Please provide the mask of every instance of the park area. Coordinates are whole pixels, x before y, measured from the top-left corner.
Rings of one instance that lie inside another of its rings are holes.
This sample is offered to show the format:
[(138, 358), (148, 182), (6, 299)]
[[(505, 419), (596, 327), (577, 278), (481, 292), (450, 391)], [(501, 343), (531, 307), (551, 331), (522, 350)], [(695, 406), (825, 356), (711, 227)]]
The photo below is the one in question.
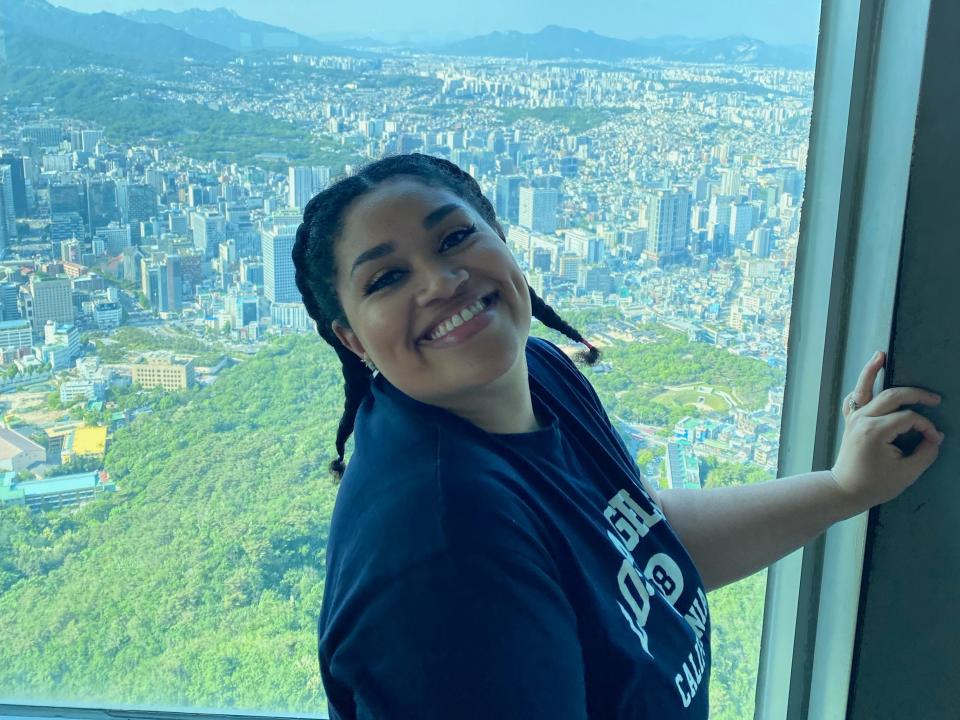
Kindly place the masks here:
[(692, 406), (703, 412), (710, 412), (725, 413), (741, 404), (733, 391), (729, 388), (717, 387), (692, 384), (687, 386), (668, 387), (666, 391), (656, 396), (653, 400), (668, 407), (687, 406)]

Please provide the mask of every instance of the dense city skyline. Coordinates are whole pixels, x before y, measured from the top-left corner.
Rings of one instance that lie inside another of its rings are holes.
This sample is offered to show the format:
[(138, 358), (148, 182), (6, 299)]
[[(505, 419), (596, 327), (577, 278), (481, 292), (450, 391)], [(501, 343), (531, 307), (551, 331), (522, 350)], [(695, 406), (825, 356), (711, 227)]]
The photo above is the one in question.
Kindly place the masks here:
[(656, 0), (616, 1), (588, 5), (570, 0), (561, 0), (545, 5), (490, 0), (482, 4), (458, 4), (436, 0), (422, 0), (416, 8), (384, 2), (368, 3), (361, 18), (352, 6), (294, 0), (268, 5), (249, 0), (57, 0), (56, 5), (86, 13), (104, 11), (120, 13), (143, 9), (185, 10), (196, 8), (209, 10), (226, 7), (249, 19), (280, 25), (305, 34), (317, 36), (341, 33), (347, 36), (369, 36), (388, 41), (450, 41), (497, 31), (537, 32), (546, 25), (555, 24), (625, 39), (671, 35), (705, 38), (745, 35), (773, 44), (814, 46), (818, 35), (820, 3), (815, 0), (775, 0), (751, 3), (749, 8), (738, 0), (676, 0), (667, 4)]
[[(337, 489), (326, 478), (343, 407), (341, 359), (320, 339), (296, 283), (292, 248), (308, 200), (370, 159), (415, 151), (447, 159), (472, 175), (496, 212), (509, 250), (535, 293), (604, 354), (584, 371), (637, 471), (659, 488), (703, 489), (758, 482), (775, 476), (813, 92), (812, 54), (750, 42), (629, 43), (552, 30), (526, 47), (514, 37), (451, 52), (340, 49), (212, 14), (165, 19), (179, 30), (118, 18), (80, 15), (33, 0), (8, 0), (21, 12), (15, 29), (8, 32), (10, 92), (0, 98), (0, 451), (0, 527), (0, 591), (0, 637), (0, 696), (58, 701), (299, 714), (321, 711), (326, 699), (316, 668), (316, 617), (326, 589), (325, 554)], [(711, 720), (753, 717), (766, 579), (759, 572), (711, 595), (716, 657), (725, 659), (710, 680)], [(384, 278), (408, 268), (402, 251), (365, 267)], [(529, 330), (571, 353), (570, 340), (538, 320)], [(273, 14), (265, 18), (236, 2), (239, 15), (313, 33)], [(703, 17), (688, 15), (679, 28), (662, 28), (694, 34)], [(539, 23), (579, 24), (559, 11)], [(739, 11), (740, 33), (760, 34)], [(516, 30), (529, 31), (519, 15), (503, 16)], [(491, 30), (466, 19), (473, 35)]]

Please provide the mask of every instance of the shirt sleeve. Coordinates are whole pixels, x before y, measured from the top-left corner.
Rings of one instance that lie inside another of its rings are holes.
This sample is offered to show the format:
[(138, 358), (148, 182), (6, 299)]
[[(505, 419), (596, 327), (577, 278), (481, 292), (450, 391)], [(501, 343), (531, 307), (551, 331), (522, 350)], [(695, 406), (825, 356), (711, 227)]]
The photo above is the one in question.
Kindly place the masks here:
[(544, 352), (551, 354), (562, 364), (567, 372), (569, 382), (588, 404), (602, 417), (609, 423), (609, 419), (598, 395), (589, 380), (571, 358), (552, 342), (544, 338), (536, 337), (544, 344)]
[[(430, 557), (383, 588), (370, 600), (330, 659), (329, 672), (340, 687), (350, 689), (357, 719), (482, 720), (586, 720), (583, 655), (578, 641), (575, 612), (552, 576), (529, 558), (512, 552), (445, 551)], [(331, 703), (330, 718), (341, 717)]]

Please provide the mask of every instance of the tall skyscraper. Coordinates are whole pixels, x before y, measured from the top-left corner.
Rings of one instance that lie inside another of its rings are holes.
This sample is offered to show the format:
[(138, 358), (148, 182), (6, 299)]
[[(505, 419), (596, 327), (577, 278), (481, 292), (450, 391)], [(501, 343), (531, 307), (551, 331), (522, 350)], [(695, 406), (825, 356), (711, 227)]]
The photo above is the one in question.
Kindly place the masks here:
[(688, 240), (690, 232), (690, 192), (683, 188), (672, 190), (658, 190), (649, 199), (647, 212), (648, 234), (645, 256), (651, 258), (660, 266), (674, 263), (682, 260), (687, 253)]
[(496, 187), (494, 204), (497, 215), (500, 220), (515, 224), (519, 224), (519, 193), (521, 186), (525, 179), (523, 175), (506, 175), (498, 177)]
[(721, 179), (720, 194), (738, 196), (740, 195), (741, 179), (741, 169), (738, 167), (733, 167), (729, 168), (724, 168), (720, 170)]
[(755, 221), (755, 206), (746, 202), (740, 201), (731, 204), (730, 219), (730, 231), (731, 241), (735, 247), (743, 247), (746, 245), (747, 237), (754, 227)]
[(288, 203), (290, 207), (294, 207), (302, 214), (306, 205), (310, 199), (328, 186), (330, 182), (331, 169), (326, 166), (303, 167), (299, 166), (290, 166), (288, 172)]
[(559, 202), (559, 190), (550, 188), (520, 187), (518, 197), (519, 202), (518, 219), (518, 224), (536, 231), (550, 234), (555, 232), (557, 223), (557, 210)]
[(302, 302), (302, 298), (296, 286), (294, 277), (295, 269), (292, 258), (292, 252), (297, 226), (291, 225), (278, 225), (265, 229), (262, 234), (263, 267), (264, 275), (264, 295), (272, 303), (289, 303)]
[(771, 250), (771, 231), (769, 227), (765, 226), (760, 226), (751, 231), (748, 237), (748, 241), (751, 247), (752, 254), (760, 258), (769, 258)]
[(0, 164), (0, 257), (3, 257), (4, 251), (16, 239), (16, 222), (15, 215), (12, 171), (9, 166)]
[(159, 265), (158, 310), (162, 311), (179, 312), (182, 307), (182, 274), (179, 254), (166, 254), (163, 262)]
[(10, 169), (12, 182), (14, 211), (16, 217), (25, 217), (27, 212), (27, 203), (25, 177), (23, 158), (12, 155), (0, 155), (0, 165), (7, 165)]

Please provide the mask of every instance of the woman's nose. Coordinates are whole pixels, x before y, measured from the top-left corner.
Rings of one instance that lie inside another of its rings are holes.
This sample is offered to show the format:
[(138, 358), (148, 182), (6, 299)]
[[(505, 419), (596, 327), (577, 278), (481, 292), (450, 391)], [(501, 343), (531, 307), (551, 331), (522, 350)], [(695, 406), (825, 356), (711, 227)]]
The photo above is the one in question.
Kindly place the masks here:
[(469, 275), (463, 267), (451, 267), (437, 266), (426, 272), (427, 281), (420, 295), (421, 304), (425, 304), (438, 297), (449, 297), (456, 294), (462, 284), (468, 279)]

